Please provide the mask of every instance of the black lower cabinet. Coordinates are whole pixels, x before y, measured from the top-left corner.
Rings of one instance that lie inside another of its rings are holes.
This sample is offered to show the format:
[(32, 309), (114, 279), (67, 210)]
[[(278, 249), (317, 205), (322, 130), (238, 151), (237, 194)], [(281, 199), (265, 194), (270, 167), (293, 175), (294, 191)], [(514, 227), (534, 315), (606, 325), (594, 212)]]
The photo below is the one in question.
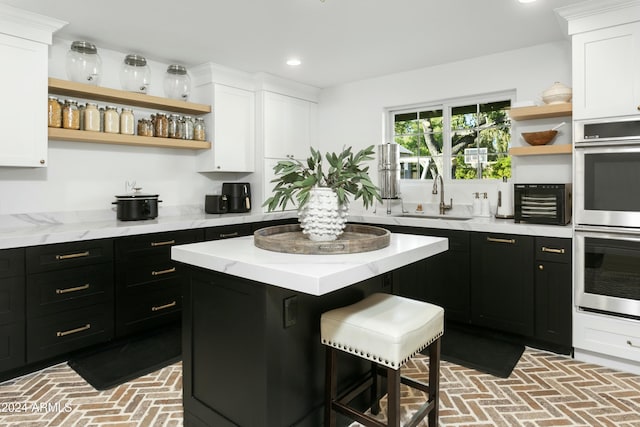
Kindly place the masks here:
[(399, 269), (394, 274), (394, 292), (400, 295), (438, 305), (444, 308), (446, 319), (467, 324), (470, 320), (470, 285), (469, 274), (470, 270), (469, 247), (469, 233), (464, 231), (436, 229), (402, 228), (395, 228), (391, 231), (448, 238), (450, 248), (444, 252)]
[(572, 252), (571, 248), (572, 240), (568, 239), (536, 237), (535, 242), (536, 257), (535, 268), (535, 338), (550, 350), (566, 354), (571, 353), (572, 341), (572, 270), (571, 266)]
[[(386, 292), (390, 290), (389, 281), (381, 276), (323, 296), (313, 296), (189, 266), (184, 292), (185, 302), (183, 313), (183, 398), (185, 426), (245, 426), (260, 427), (283, 426), (322, 426), (324, 400), (324, 348), (320, 341), (320, 316), (324, 311), (353, 303), (374, 292)], [(340, 360), (340, 380), (342, 389), (358, 380), (371, 366), (361, 359), (344, 354)]]
[(474, 324), (505, 332), (531, 337), (534, 333), (534, 308), (533, 237), (529, 236), (486, 233), (471, 233), (471, 319)]
[(25, 363), (25, 280), (24, 249), (0, 250), (0, 372), (19, 367)]

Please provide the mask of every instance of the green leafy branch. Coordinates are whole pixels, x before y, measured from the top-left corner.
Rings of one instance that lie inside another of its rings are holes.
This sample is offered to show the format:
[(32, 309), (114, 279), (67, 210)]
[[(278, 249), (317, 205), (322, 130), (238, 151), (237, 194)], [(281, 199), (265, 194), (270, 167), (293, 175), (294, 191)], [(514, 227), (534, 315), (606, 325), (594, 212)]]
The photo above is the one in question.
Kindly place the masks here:
[[(349, 194), (354, 196), (354, 201), (361, 198), (365, 209), (374, 204), (374, 200), (382, 201), (378, 188), (372, 183), (368, 173), (370, 167), (361, 165), (366, 161), (373, 160), (374, 146), (372, 145), (354, 154), (351, 147), (344, 149), (340, 154), (332, 153), (326, 153), (324, 159), (320, 152), (311, 147), (311, 156), (307, 158), (305, 163), (295, 159), (279, 161), (274, 168), (276, 178), (271, 181), (276, 184), (273, 190), (273, 195), (264, 202), (263, 206), (268, 206), (268, 212), (280, 207), (284, 210), (289, 202), (302, 208), (309, 198), (309, 192), (314, 186), (334, 188), (340, 205), (347, 204)], [(323, 160), (329, 163), (325, 173), (323, 167)]]

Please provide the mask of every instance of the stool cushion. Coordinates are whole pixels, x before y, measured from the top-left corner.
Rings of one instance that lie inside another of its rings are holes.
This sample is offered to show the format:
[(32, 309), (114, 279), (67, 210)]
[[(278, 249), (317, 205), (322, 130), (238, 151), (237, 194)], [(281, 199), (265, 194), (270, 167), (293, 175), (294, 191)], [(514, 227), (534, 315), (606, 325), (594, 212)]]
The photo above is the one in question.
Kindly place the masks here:
[(322, 343), (359, 356), (394, 369), (399, 369), (408, 359), (428, 346), (444, 333), (444, 311), (441, 307), (424, 302), (389, 294), (376, 293), (356, 303), (323, 313), (321, 317), (321, 337)]

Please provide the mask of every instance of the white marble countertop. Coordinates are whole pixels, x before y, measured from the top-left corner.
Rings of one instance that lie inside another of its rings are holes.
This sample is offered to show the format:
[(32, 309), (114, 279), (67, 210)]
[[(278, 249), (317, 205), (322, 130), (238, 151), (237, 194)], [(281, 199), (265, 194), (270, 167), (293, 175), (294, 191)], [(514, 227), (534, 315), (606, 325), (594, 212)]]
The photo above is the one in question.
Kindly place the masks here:
[[(116, 219), (116, 213), (111, 210), (70, 212), (0, 215), (0, 249), (105, 238), (109, 238), (141, 234), (247, 223), (297, 217), (296, 211), (266, 213), (256, 212), (245, 214), (205, 214), (200, 206), (185, 206), (183, 207), (161, 207), (158, 218), (152, 220), (136, 221), (120, 221)], [(418, 227), (542, 236), (572, 238), (572, 225), (557, 226), (530, 224), (516, 224), (512, 219), (478, 218), (462, 221), (444, 218), (440, 219), (417, 218), (397, 216), (397, 211), (392, 215), (387, 215), (382, 208), (377, 214), (353, 212), (348, 221), (385, 225), (400, 225)]]
[(172, 259), (195, 266), (300, 292), (318, 296), (323, 295), (445, 251), (448, 249), (448, 240), (443, 238), (391, 233), (390, 243), (388, 247), (373, 251), (350, 254), (322, 255), (289, 254), (265, 250), (256, 247), (252, 236), (182, 245), (172, 247)]

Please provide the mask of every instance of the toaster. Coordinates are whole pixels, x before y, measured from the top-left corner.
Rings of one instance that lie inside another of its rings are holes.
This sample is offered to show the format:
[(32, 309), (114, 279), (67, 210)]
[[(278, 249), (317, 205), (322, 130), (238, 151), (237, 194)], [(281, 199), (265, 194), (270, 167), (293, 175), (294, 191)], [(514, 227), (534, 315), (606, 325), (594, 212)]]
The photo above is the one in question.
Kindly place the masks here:
[(228, 200), (227, 196), (223, 194), (224, 195), (205, 195), (205, 212), (212, 214), (222, 214), (228, 212)]

